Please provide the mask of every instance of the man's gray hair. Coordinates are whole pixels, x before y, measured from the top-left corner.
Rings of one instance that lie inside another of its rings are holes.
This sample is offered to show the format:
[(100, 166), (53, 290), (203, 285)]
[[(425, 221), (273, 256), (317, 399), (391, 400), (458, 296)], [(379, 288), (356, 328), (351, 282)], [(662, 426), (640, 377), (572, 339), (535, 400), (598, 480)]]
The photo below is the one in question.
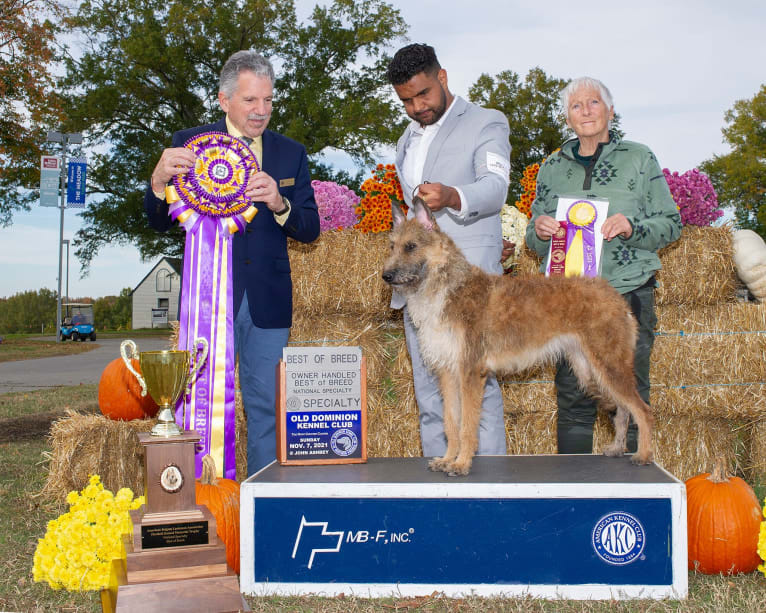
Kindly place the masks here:
[(239, 75), (244, 71), (248, 71), (260, 76), (268, 78), (273, 86), (275, 79), (273, 67), (269, 60), (253, 50), (240, 50), (231, 55), (223, 66), (220, 76), (220, 82), (219, 89), (227, 99), (232, 96), (236, 88)]
[(589, 77), (580, 77), (572, 80), (560, 91), (560, 99), (564, 115), (568, 117), (569, 109), (569, 99), (574, 93), (583, 88), (594, 89), (598, 90), (602, 99), (609, 109), (613, 107), (613, 99), (609, 90), (600, 80)]

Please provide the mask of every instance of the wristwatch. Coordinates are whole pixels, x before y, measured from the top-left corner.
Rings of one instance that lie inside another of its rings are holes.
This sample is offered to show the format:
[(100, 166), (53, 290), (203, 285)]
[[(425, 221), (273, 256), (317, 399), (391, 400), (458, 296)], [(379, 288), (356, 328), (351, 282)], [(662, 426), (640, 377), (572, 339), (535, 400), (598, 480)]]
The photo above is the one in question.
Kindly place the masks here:
[(279, 211), (275, 211), (273, 215), (280, 216), (286, 214), (290, 209), (290, 202), (286, 197), (282, 196), (283, 207), (284, 208)]

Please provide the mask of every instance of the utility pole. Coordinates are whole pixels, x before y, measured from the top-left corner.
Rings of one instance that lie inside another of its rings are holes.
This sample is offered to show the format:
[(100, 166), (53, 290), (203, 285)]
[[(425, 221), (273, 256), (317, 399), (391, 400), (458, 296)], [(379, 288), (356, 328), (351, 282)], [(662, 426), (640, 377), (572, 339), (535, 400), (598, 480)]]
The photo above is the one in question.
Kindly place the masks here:
[(58, 281), (57, 304), (57, 321), (55, 333), (56, 337), (56, 342), (60, 342), (60, 334), (62, 319), (61, 306), (62, 302), (61, 298), (62, 282), (62, 263), (64, 216), (64, 212), (66, 205), (66, 184), (67, 162), (67, 144), (82, 144), (82, 137), (81, 133), (64, 133), (56, 131), (48, 131), (46, 142), (60, 142), (62, 145), (62, 163), (60, 177), (60, 223), (59, 244)]

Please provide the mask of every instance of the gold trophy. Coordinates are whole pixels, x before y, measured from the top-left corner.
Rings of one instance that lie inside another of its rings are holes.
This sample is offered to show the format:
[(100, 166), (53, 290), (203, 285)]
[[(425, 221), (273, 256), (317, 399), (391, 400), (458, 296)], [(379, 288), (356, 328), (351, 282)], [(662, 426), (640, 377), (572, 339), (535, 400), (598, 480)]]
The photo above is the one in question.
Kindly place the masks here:
[[(160, 407), (158, 422), (151, 430), (151, 435), (159, 437), (174, 437), (182, 435), (182, 431), (175, 422), (174, 407), (179, 397), (196, 378), (208, 356), (208, 342), (203, 338), (197, 338), (194, 343), (194, 348), (201, 344), (202, 354), (196, 359), (187, 350), (172, 350), (139, 352), (135, 342), (127, 339), (121, 343), (120, 352), (127, 368), (138, 380), (142, 388), (142, 397), (148, 392)], [(133, 368), (131, 361), (137, 355), (143, 376)]]

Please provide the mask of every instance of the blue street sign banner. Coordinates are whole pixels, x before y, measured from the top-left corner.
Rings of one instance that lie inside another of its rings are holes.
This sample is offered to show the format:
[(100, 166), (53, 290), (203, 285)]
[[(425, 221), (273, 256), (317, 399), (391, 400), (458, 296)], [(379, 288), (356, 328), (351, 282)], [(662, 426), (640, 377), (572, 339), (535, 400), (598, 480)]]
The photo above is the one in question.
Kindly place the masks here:
[(68, 163), (67, 203), (67, 208), (85, 208), (86, 174), (87, 161), (86, 158), (72, 158)]
[(60, 183), (61, 161), (60, 157), (43, 155), (41, 159), (40, 172), (41, 170), (40, 183), (40, 206), (47, 207), (59, 207), (59, 189)]

